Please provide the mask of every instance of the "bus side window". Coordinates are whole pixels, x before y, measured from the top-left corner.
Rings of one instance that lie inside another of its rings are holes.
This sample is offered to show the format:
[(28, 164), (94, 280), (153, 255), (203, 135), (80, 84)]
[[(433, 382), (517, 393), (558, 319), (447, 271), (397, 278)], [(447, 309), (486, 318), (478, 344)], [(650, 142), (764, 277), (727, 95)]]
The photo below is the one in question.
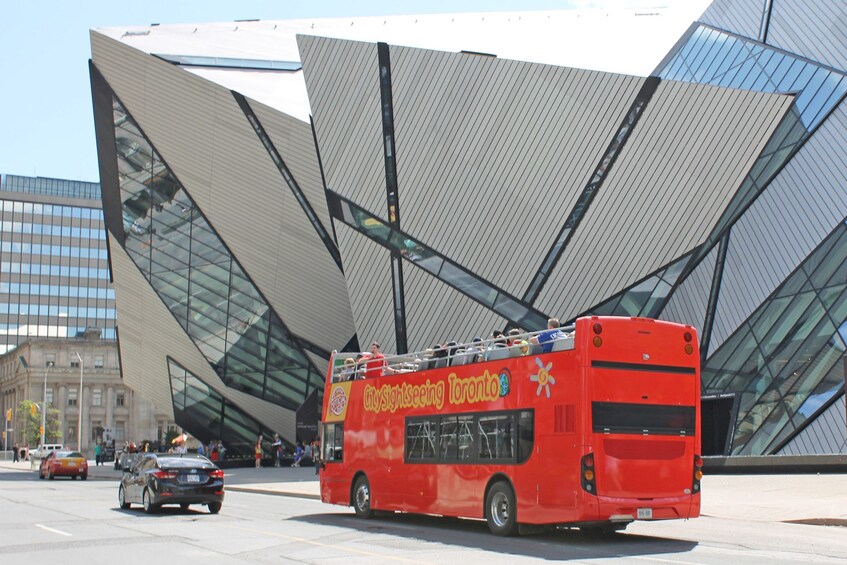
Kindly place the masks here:
[(474, 449), (474, 432), (473, 428), (474, 424), (474, 416), (458, 416), (458, 460), (472, 460), (475, 458)]
[(439, 428), (439, 459), (446, 461), (454, 461), (458, 459), (458, 443), (457, 439), (458, 421), (456, 417), (443, 417)]
[(518, 433), (519, 437), (518, 444), (518, 464), (526, 461), (530, 456), (533, 450), (534, 432), (534, 412), (528, 410), (519, 412), (518, 421)]
[(332, 424), (324, 424), (323, 444), (324, 454), (323, 458), (325, 462), (334, 462), (343, 460), (343, 424), (338, 423)]

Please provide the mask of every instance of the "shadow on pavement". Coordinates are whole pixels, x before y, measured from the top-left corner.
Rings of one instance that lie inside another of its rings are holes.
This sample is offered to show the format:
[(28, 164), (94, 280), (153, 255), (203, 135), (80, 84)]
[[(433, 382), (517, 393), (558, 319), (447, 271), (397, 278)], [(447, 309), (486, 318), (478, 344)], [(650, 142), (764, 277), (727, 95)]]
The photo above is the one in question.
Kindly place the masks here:
[[(688, 552), (697, 547), (698, 542), (619, 533), (598, 538), (590, 537), (574, 529), (554, 530), (535, 535), (504, 538), (492, 535), (484, 521), (396, 513), (369, 520), (358, 519), (354, 515), (318, 514), (290, 518), (291, 520), (320, 525), (334, 526), (370, 533), (382, 533), (436, 543), (444, 543), (500, 553), (554, 560), (631, 557), (645, 555), (679, 554)], [(379, 546), (379, 540), (369, 542)], [(393, 542), (387, 542), (387, 546), (393, 546)]]

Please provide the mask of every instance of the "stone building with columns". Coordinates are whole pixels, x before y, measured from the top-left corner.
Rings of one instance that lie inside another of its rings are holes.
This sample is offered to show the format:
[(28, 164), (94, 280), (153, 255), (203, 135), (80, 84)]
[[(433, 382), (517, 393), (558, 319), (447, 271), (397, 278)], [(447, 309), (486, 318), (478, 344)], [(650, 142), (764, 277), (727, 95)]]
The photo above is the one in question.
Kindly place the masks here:
[[(171, 415), (164, 413), (123, 383), (121, 376), (118, 352), (114, 341), (101, 339), (99, 331), (93, 330), (78, 338), (33, 338), (21, 343), (15, 348), (0, 357), (0, 395), (4, 412), (10, 408), (15, 412), (22, 400), (43, 401), (46, 378), (46, 401), (59, 412), (59, 427), (62, 433), (61, 443), (74, 448), (78, 445), (78, 434), (82, 436), (81, 448), (91, 457), (96, 439), (114, 439), (119, 446), (123, 441), (163, 440), (169, 429), (176, 427)], [(78, 429), (80, 409), (82, 409), (81, 433)], [(80, 394), (80, 376), (82, 376), (82, 390)], [(21, 442), (20, 438), (14, 437), (10, 440)], [(13, 421), (18, 421), (15, 413)]]

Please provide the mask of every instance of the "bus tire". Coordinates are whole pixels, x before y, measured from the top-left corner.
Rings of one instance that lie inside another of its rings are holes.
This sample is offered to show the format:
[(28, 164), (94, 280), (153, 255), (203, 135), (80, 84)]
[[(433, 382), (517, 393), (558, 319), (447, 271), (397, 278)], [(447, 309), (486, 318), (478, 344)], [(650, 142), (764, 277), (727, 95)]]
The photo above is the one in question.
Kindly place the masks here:
[(485, 517), (489, 528), (492, 533), (499, 536), (513, 536), (517, 531), (517, 520), (516, 503), (514, 491), (508, 483), (504, 481), (500, 481), (491, 486), (487, 494), (485, 502)]
[(360, 518), (369, 519), (373, 517), (374, 513), (371, 507), (371, 496), (369, 482), (366, 476), (362, 475), (356, 479), (354, 484), (352, 502), (356, 515)]

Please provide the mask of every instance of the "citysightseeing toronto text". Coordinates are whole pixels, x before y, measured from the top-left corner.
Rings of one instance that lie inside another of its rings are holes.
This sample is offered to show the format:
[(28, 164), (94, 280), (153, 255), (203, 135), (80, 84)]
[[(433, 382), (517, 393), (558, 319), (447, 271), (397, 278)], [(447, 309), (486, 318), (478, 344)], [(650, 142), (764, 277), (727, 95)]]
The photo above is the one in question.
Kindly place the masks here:
[[(369, 412), (378, 413), (387, 412), (394, 413), (399, 409), (433, 407), (440, 411), (444, 406), (446, 381), (431, 382), (428, 378), (425, 383), (418, 385), (403, 383), (395, 385), (387, 384), (378, 387), (369, 384), (364, 387), (364, 409)], [(449, 388), (448, 402), (452, 405), (474, 404), (499, 399), (501, 390), (500, 376), (486, 371), (483, 375), (460, 378), (453, 372), (448, 376)]]

